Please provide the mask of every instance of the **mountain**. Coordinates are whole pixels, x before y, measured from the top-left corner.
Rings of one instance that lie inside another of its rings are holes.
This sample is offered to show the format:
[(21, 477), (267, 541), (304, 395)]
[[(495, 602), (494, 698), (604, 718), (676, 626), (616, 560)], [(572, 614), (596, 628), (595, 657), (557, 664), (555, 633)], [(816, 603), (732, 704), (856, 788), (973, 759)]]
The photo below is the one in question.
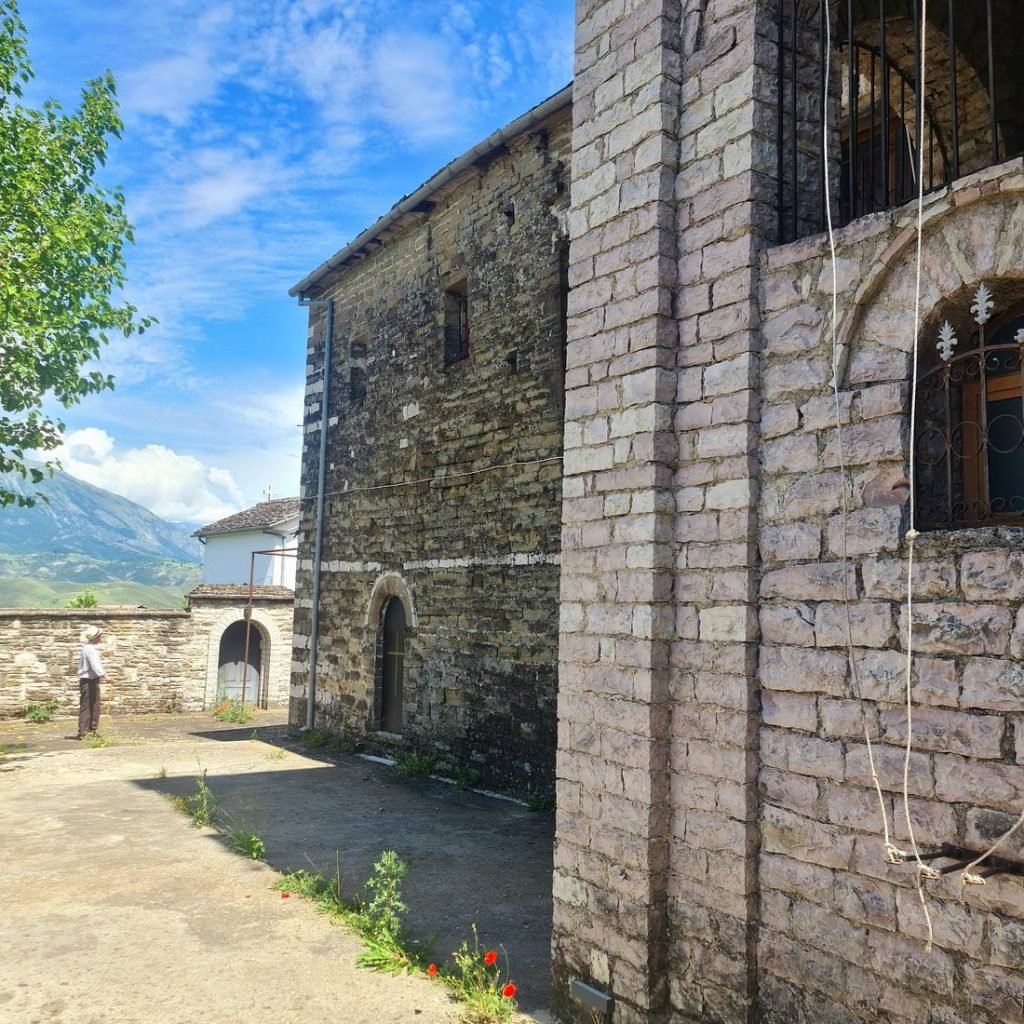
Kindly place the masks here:
[(122, 497), (59, 472), (33, 489), (18, 475), (0, 475), (0, 485), (27, 495), (40, 492), (48, 497), (31, 508), (0, 507), (0, 605), (10, 607), (47, 606), (64, 601), (89, 585), (102, 603), (146, 604), (150, 606), (175, 606), (200, 579), (201, 546), (184, 527), (166, 522), (145, 508)]

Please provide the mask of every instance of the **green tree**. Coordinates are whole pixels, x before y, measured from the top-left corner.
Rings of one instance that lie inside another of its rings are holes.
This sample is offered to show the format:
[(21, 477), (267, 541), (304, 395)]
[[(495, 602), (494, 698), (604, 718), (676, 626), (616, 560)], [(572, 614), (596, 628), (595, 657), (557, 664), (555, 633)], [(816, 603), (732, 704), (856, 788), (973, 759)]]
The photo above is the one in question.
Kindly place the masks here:
[[(57, 102), (48, 99), (39, 111), (19, 104), (24, 85), (32, 78), (25, 31), (15, 0), (0, 0), (0, 473), (15, 472), (37, 485), (57, 463), (48, 460), (41, 469), (25, 463), (26, 451), (50, 452), (59, 446), (64, 425), (44, 413), (43, 400), (49, 395), (67, 409), (86, 395), (113, 387), (113, 378), (86, 364), (97, 358), (110, 332), (131, 335), (152, 323), (119, 296), (125, 281), (124, 245), (133, 241), (131, 226), (124, 214), (124, 193), (99, 186), (94, 177), (105, 161), (109, 137), (120, 137), (121, 126), (111, 72), (85, 83), (80, 106), (68, 116)], [(34, 505), (34, 498), (0, 485), (0, 505)]]
[(69, 599), (65, 607), (71, 609), (76, 609), (93, 608), (98, 606), (98, 599), (90, 587), (86, 586), (80, 593)]

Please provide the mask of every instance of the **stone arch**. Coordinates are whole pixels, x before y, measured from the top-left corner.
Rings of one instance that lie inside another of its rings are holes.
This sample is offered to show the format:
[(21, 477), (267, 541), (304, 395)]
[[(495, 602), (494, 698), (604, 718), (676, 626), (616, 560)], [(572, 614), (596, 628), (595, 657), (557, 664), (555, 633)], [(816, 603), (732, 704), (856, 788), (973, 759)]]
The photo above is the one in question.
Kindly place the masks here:
[(410, 588), (406, 580), (399, 573), (387, 572), (380, 575), (374, 582), (364, 624), (375, 630), (379, 625), (382, 612), (389, 598), (398, 597), (405, 608), (406, 618), (409, 628), (417, 628), (418, 620)]
[[(1002, 182), (1003, 189), (994, 195), (971, 189), (949, 190), (927, 202), (922, 225), (921, 329), (929, 325), (948, 297), (972, 290), (985, 280), (1024, 278), (1024, 204), (1020, 202), (1024, 179), (1018, 174)], [(841, 388), (909, 379), (913, 339), (910, 327), (916, 284), (916, 211), (905, 211), (899, 216), (900, 230), (863, 277), (850, 308), (840, 322), (837, 337), (839, 353), (837, 372)]]
[[(216, 700), (221, 639), (230, 625), (246, 618), (246, 607), (234, 606), (221, 612), (210, 626), (207, 641), (207, 668), (203, 707), (211, 707)], [(260, 693), (271, 692), (271, 673), (272, 655), (284, 641), (275, 621), (261, 609), (254, 608), (250, 611), (253, 628), (259, 631), (262, 644)]]

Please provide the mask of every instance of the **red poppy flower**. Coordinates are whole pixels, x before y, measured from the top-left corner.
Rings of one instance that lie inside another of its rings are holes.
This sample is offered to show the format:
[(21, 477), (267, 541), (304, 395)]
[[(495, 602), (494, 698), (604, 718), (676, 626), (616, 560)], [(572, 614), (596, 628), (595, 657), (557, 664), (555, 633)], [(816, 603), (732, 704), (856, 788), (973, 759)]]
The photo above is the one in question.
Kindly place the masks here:
[(516, 985), (512, 983), (508, 983), (503, 987), (501, 995), (505, 998), (510, 999), (515, 996), (517, 989)]
[(290, 897), (290, 893), (288, 892), (282, 892), (281, 895), (281, 899), (286, 899)]
[(488, 950), (483, 957), (483, 961), (486, 966), (490, 966), (496, 963), (498, 956), (497, 952), (493, 950)]
[(438, 966), (434, 963), (430, 963), (427, 969), (427, 974), (432, 977), (438, 973)]

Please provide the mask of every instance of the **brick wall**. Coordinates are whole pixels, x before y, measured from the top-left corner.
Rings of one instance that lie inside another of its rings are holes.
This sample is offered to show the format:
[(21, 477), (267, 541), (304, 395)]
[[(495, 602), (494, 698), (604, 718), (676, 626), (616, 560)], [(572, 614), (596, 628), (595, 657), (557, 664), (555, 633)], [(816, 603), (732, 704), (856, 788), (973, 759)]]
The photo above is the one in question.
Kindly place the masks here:
[[(430, 748), (451, 770), (472, 769), (482, 781), (513, 788), (551, 791), (554, 759), (564, 308), (564, 213), (568, 203), (568, 110), (564, 107), (542, 124), (499, 147), (438, 191), (370, 253), (326, 279), (316, 294), (334, 301), (335, 331), (318, 653), (317, 723), (353, 741), (394, 753)], [(400, 736), (382, 732), (378, 633), (386, 597), (401, 593), (408, 619)], [(293, 678), (292, 720), (304, 722), (309, 650), (313, 500), (304, 504)], [(323, 311), (313, 308), (308, 366), (307, 437), (303, 466), (304, 494), (315, 498), (322, 382)], [(445, 291), (466, 291), (469, 316), (469, 357), (445, 365)], [(353, 398), (353, 371), (365, 380), (366, 396)]]

